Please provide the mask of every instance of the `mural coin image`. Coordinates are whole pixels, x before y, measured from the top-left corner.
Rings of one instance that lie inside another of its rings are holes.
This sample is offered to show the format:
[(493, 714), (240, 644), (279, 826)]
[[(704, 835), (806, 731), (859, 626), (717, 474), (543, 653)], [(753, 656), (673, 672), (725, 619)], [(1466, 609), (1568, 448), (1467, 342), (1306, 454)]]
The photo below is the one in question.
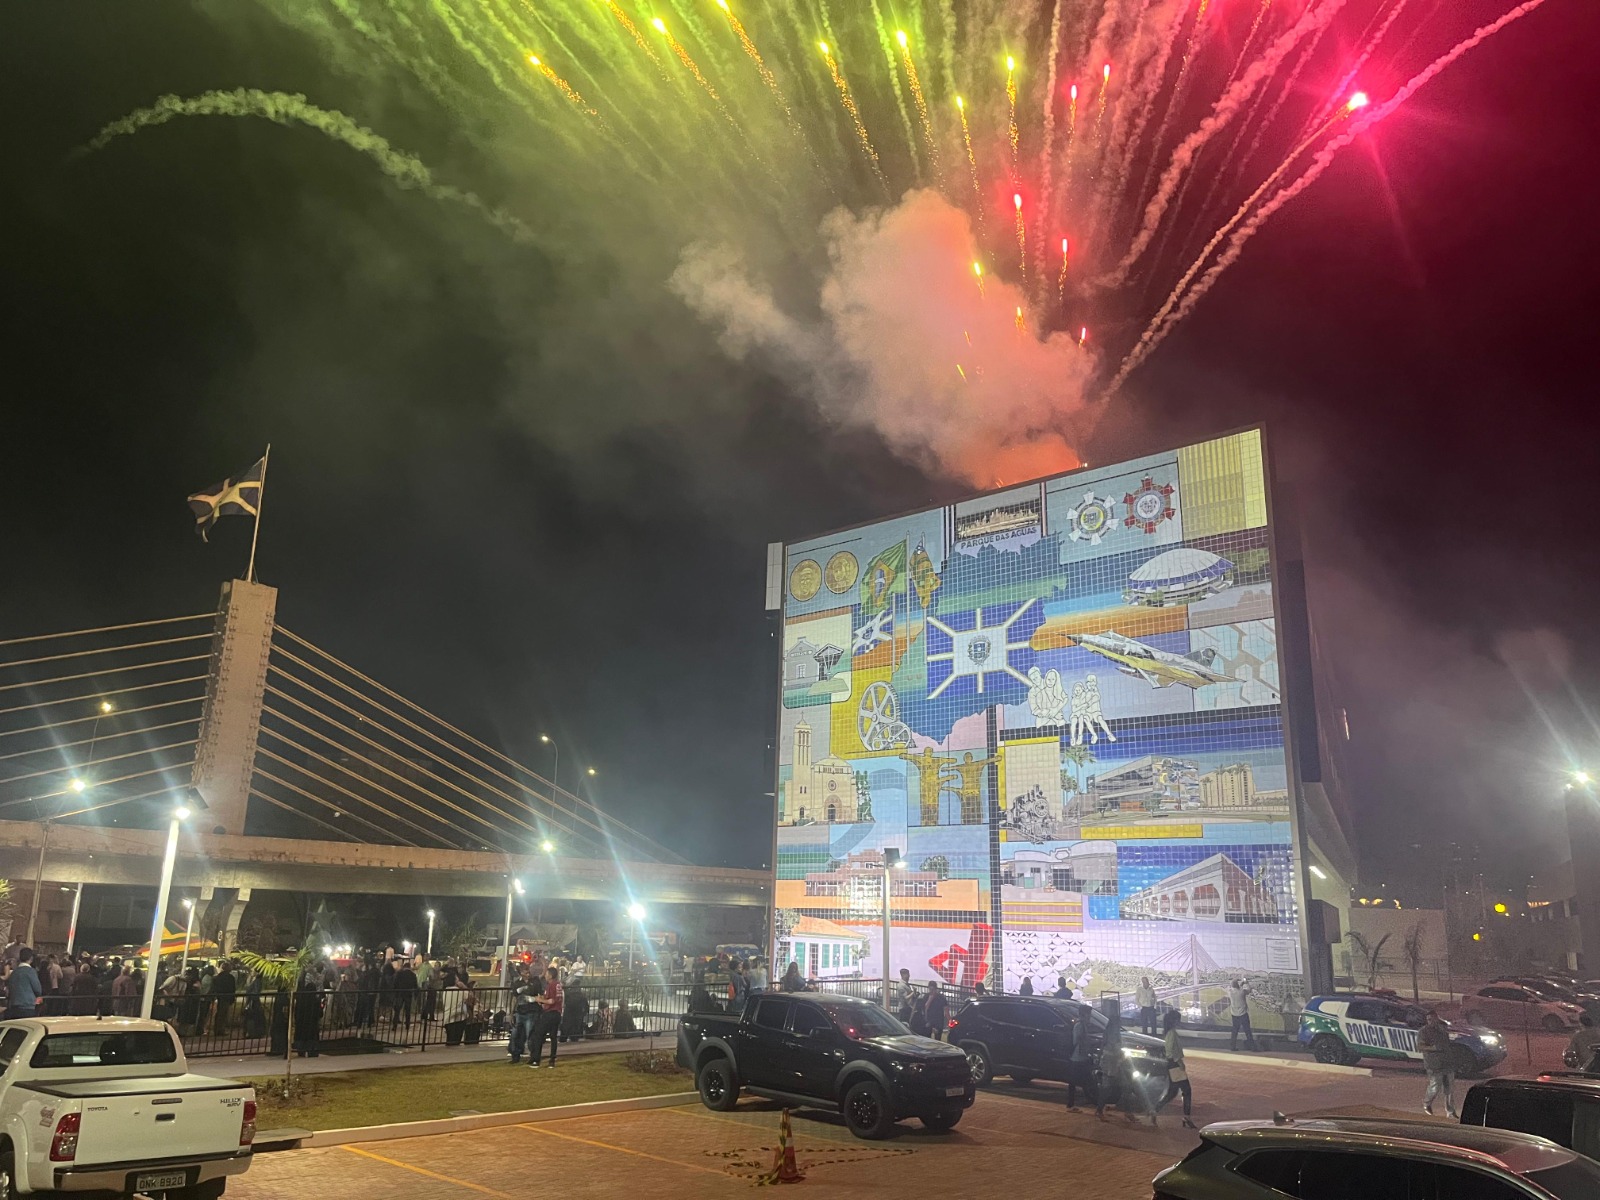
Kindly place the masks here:
[(791, 594), (799, 601), (808, 601), (816, 596), (822, 584), (822, 569), (814, 559), (804, 559), (792, 569), (789, 583)]
[(855, 556), (847, 551), (840, 551), (829, 559), (825, 573), (825, 581), (829, 591), (835, 594), (843, 594), (855, 586), (859, 575), (859, 565)]

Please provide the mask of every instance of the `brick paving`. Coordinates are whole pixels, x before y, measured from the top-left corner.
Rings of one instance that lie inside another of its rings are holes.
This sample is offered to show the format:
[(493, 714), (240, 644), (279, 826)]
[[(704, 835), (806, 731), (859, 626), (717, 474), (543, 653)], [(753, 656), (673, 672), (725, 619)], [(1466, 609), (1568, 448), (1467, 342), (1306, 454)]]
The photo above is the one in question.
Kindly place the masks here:
[[(472, 1197), (518, 1197), (552, 1189), (564, 1198), (637, 1196), (666, 1199), (745, 1194), (754, 1186), (749, 1176), (769, 1162), (780, 1118), (776, 1106), (747, 1098), (736, 1111), (721, 1115), (693, 1105), (631, 1113), (599, 1115), (441, 1136), (265, 1155), (227, 1191), (232, 1200), (300, 1200), (312, 1193), (356, 1197), (403, 1194), (416, 1200), (468, 1200)], [(908, 1120), (884, 1143), (864, 1143), (852, 1137), (837, 1116), (797, 1110), (791, 1120), (806, 1194), (833, 1197), (903, 1194), (938, 1197), (1073, 1190), (1105, 1200), (1149, 1200), (1152, 1175), (1192, 1149), (1196, 1135), (1179, 1127), (1177, 1111), (1168, 1109), (1157, 1129), (1065, 1111), (1063, 1088), (1048, 1084), (1021, 1086), (1002, 1079), (983, 1091), (956, 1131), (939, 1136)], [(1420, 1069), (1397, 1067), (1364, 1073), (1287, 1068), (1242, 1055), (1224, 1060), (1191, 1060), (1196, 1123), (1285, 1113), (1418, 1114), (1424, 1078)]]

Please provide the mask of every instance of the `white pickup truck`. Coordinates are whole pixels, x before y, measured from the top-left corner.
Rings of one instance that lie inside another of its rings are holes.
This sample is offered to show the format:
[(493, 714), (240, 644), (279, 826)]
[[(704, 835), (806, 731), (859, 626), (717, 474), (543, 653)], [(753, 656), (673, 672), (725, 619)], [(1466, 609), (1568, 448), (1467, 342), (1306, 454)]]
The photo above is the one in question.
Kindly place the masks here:
[(24, 1019), (0, 1023), (0, 1200), (22, 1195), (91, 1192), (102, 1197), (143, 1195), (161, 1200), (213, 1200), (223, 1194), (227, 1177), (250, 1167), (256, 1117), (254, 1089), (234, 1082), (190, 1073), (181, 1047), (168, 1026), (158, 1021), (126, 1018), (71, 1017)]

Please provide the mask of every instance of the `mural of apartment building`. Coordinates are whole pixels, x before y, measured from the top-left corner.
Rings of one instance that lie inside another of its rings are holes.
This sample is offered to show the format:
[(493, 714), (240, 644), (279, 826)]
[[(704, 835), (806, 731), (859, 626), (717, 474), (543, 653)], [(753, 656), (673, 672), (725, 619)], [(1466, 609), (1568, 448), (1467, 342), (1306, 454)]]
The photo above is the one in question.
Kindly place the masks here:
[(1146, 919), (1226, 923), (1277, 923), (1281, 909), (1275, 890), (1264, 881), (1254, 878), (1224, 853), (1218, 853), (1174, 873), (1155, 884), (1129, 896), (1120, 906), (1123, 919)]

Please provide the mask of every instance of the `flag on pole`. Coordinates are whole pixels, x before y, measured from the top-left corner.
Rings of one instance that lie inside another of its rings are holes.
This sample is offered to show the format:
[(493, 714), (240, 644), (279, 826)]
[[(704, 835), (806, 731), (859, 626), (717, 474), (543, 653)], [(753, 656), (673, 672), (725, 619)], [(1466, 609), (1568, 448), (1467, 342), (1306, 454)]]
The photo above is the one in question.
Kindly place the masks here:
[(230, 478), (212, 487), (188, 496), (188, 503), (195, 516), (198, 532), (203, 541), (208, 539), (209, 531), (218, 518), (231, 515), (246, 515), (258, 518), (266, 463), (265, 457), (236, 478)]

